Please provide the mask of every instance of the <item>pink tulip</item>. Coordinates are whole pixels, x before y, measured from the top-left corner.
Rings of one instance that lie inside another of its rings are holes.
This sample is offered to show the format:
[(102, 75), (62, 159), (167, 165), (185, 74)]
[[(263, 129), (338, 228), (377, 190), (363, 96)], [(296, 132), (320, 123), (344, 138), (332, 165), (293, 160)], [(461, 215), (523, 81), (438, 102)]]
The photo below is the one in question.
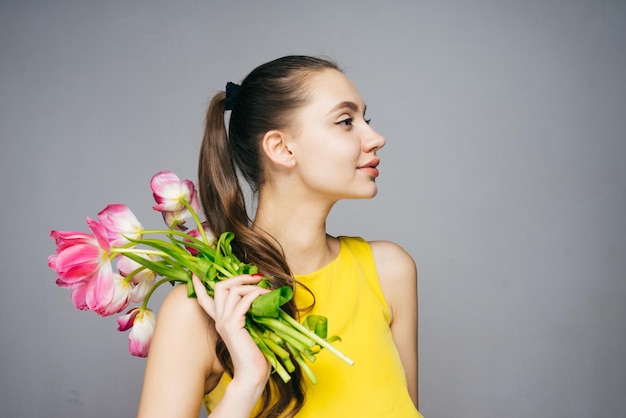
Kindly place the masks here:
[(129, 350), (131, 355), (141, 357), (147, 357), (156, 322), (155, 314), (150, 309), (133, 308), (125, 315), (117, 319), (119, 325), (118, 330), (124, 331), (132, 327), (129, 337)]
[(154, 332), (156, 321), (154, 313), (150, 310), (146, 310), (141, 312), (136, 316), (133, 328), (129, 334), (129, 350), (132, 356), (147, 357)]
[(53, 230), (50, 235), (52, 239), (54, 239), (57, 246), (57, 253), (68, 247), (75, 245), (89, 243), (93, 241), (94, 237), (92, 234), (83, 233), (81, 232), (65, 231), (61, 231)]
[(72, 301), (76, 308), (83, 310), (89, 309), (103, 316), (113, 314), (120, 307), (119, 295), (116, 295), (116, 284), (109, 256), (110, 247), (106, 228), (97, 221), (87, 218), (87, 223), (93, 234), (63, 231), (51, 231), (51, 237), (55, 240), (57, 247), (57, 254), (49, 256), (48, 263), (50, 268), (56, 271), (58, 277), (56, 282), (59, 287), (69, 288), (72, 292)]
[(88, 219), (88, 224), (92, 230), (93, 234), (67, 231), (51, 231), (51, 237), (54, 239), (57, 246), (56, 250), (57, 254), (49, 256), (48, 260), (48, 264), (50, 268), (56, 271), (58, 277), (57, 284), (62, 287), (71, 287), (86, 280), (96, 273), (107, 260), (108, 255), (109, 245), (105, 230), (95, 221)]
[(81, 244), (62, 250), (59, 254), (49, 256), (48, 260), (48, 264), (50, 268), (56, 271), (60, 287), (69, 287), (82, 282), (92, 275), (100, 266), (100, 259), (102, 251), (96, 244), (95, 238), (93, 244)]
[(130, 309), (126, 314), (117, 318), (118, 326), (118, 331), (125, 331), (131, 328), (134, 324), (135, 319), (141, 309), (139, 307), (135, 307)]
[[(152, 287), (155, 281), (157, 275), (152, 270), (145, 268), (133, 276), (130, 281), (133, 285), (130, 295), (131, 301), (135, 303), (139, 303), (143, 301)], [(121, 257), (117, 263), (117, 268), (121, 275), (125, 277), (142, 266), (142, 265), (126, 257)], [(151, 255), (137, 254), (139, 256), (155, 261), (158, 259)]]
[(178, 176), (174, 173), (170, 171), (161, 171), (152, 177), (150, 184), (156, 204), (152, 209), (163, 212), (173, 212), (182, 210), (185, 206), (181, 201), (191, 202), (195, 191), (194, 183), (189, 180), (181, 182)]
[[(72, 302), (77, 309), (82, 310), (88, 310), (89, 308), (86, 302), (86, 296), (87, 282), (82, 282), (75, 285), (71, 286), (71, 298)], [(62, 287), (66, 287), (59, 284), (59, 280), (56, 284)]]
[(135, 283), (131, 290), (130, 297), (131, 302), (136, 303), (142, 303), (152, 288), (153, 284), (154, 284), (154, 280), (150, 282), (145, 280)]
[[(202, 224), (209, 246), (214, 246), (216, 242), (216, 239), (214, 234), (208, 226), (207, 222), (203, 222)], [(202, 237), (199, 229), (195, 229), (187, 233), (190, 236), (197, 239), (202, 240)], [(192, 255), (197, 256), (198, 252), (196, 249), (188, 246), (185, 247)]]
[(85, 301), (89, 309), (101, 316), (107, 316), (112, 314), (109, 307), (113, 300), (115, 293), (115, 278), (110, 261), (107, 259), (106, 263), (103, 263), (98, 270), (97, 273), (91, 276), (86, 284), (85, 295)]
[(109, 301), (104, 304), (97, 313), (103, 316), (107, 316), (119, 313), (125, 309), (131, 301), (131, 296), (134, 286), (130, 283), (121, 275), (113, 273), (113, 289), (112, 296)]
[[(179, 210), (173, 211), (161, 211), (165, 224), (170, 228), (174, 225), (176, 225), (176, 228), (184, 231), (188, 229), (185, 226), (185, 220), (192, 217), (191, 213), (187, 207), (183, 207), (185, 208)], [(194, 211), (198, 212), (199, 204), (196, 190), (194, 190), (192, 194), (191, 199), (189, 202)]]
[(98, 214), (98, 220), (102, 226), (106, 229), (108, 239), (112, 246), (121, 247), (129, 242), (126, 237), (133, 239), (141, 239), (143, 228), (141, 224), (133, 213), (126, 205), (120, 204), (110, 204)]

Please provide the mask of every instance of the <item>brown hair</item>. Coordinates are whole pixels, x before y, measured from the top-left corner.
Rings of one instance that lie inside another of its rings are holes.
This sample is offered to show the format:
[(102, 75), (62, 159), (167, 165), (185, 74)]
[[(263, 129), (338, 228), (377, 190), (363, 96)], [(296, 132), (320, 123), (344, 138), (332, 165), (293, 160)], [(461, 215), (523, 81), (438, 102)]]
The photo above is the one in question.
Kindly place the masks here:
[[(308, 80), (313, 75), (327, 69), (339, 70), (337, 65), (327, 60), (305, 56), (286, 56), (259, 66), (244, 79), (235, 97), (229, 99), (229, 105), (232, 109), (227, 133), (225, 124), (226, 92), (220, 92), (213, 97), (207, 113), (206, 128), (200, 152), (198, 173), (199, 193), (207, 221), (212, 231), (218, 234), (228, 231), (234, 232), (233, 251), (243, 260), (257, 265), (264, 274), (272, 277), (272, 284), (275, 288), (286, 285), (295, 287), (296, 283), (286, 262), (283, 251), (275, 240), (268, 239), (268, 235), (252, 228), (238, 174), (242, 176), (255, 194), (264, 180), (261, 140), (268, 130), (292, 128), (294, 112), (307, 103), (309, 96)], [(262, 397), (262, 407), (257, 417), (276, 417), (286, 412), (285, 417), (292, 417), (302, 408), (305, 398), (303, 376), (298, 367), (287, 384), (275, 373), (271, 375)], [(233, 367), (229, 354), (221, 338), (216, 347), (216, 355), (229, 374), (233, 376)], [(293, 300), (282, 307), (289, 315), (298, 315), (298, 310)]]

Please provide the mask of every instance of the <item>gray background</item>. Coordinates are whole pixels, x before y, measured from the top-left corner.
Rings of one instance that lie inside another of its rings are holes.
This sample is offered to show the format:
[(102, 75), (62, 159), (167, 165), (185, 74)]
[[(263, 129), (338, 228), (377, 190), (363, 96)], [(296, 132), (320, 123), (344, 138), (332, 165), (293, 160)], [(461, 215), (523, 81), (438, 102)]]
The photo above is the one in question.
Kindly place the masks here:
[[(94, 217), (108, 202), (128, 203), (146, 227), (161, 227), (161, 217), (151, 210), (150, 176), (163, 168), (194, 180), (205, 108), (211, 95), (229, 80), (238, 81), (257, 64), (290, 53), (324, 55), (339, 61), (367, 101), (374, 126), (388, 137), (382, 156), (380, 192), (375, 200), (339, 203), (328, 222), (329, 232), (397, 241), (414, 255), (420, 272), (420, 408), (428, 418), (467, 417), (626, 417), (626, 42), (626, 4), (622, 1), (601, 0), (326, 2), (284, 1), (28, 1), (0, 2), (0, 191), (2, 211), (0, 318), (0, 417), (118, 417), (135, 415), (145, 362), (127, 354), (126, 334), (116, 332), (116, 320), (74, 310), (67, 291), (56, 287), (46, 260), (55, 247), (48, 237), (49, 229), (86, 231), (85, 216)], [(165, 288), (151, 305), (157, 309)]]

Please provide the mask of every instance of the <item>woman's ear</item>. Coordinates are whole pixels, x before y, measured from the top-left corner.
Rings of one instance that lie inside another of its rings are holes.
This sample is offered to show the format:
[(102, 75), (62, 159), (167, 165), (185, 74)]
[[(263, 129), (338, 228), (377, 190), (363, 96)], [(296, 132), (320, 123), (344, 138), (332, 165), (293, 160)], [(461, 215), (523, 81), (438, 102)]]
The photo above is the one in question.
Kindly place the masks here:
[(262, 145), (264, 151), (268, 159), (275, 164), (287, 168), (292, 168), (295, 164), (295, 158), (290, 148), (287, 135), (283, 131), (271, 130), (266, 133), (263, 138)]

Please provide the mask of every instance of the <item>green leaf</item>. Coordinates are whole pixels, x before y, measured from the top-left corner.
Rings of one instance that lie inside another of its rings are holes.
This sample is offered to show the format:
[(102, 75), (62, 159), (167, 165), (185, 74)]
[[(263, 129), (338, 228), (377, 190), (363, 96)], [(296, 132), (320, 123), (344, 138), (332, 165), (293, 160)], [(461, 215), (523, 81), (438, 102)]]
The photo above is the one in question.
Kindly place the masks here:
[(222, 249), (223, 254), (228, 255), (232, 255), (232, 250), (231, 243), (235, 236), (233, 232), (224, 232), (220, 237), (220, 246)]
[(319, 315), (309, 315), (302, 324), (310, 330), (314, 332), (318, 337), (325, 339), (327, 338), (327, 324), (328, 322), (326, 317)]
[(187, 296), (190, 298), (195, 298), (197, 297), (193, 284), (192, 280), (188, 280), (187, 283)]
[[(257, 283), (257, 286), (261, 287), (265, 289), (271, 289), (270, 277), (266, 276), (263, 276), (260, 282)], [(257, 274), (256, 272), (254, 273), (248, 273), (251, 274)]]
[(158, 262), (153, 262), (143, 257), (130, 253), (124, 253), (124, 256), (146, 267), (156, 273), (162, 276), (183, 281), (187, 281), (188, 277), (187, 273), (182, 269), (174, 269), (163, 264)]
[(278, 318), (280, 314), (280, 306), (289, 301), (293, 296), (293, 291), (291, 287), (287, 286), (282, 287), (274, 290), (259, 297), (253, 302), (249, 312), (256, 317), (265, 317)]
[(230, 243), (234, 238), (234, 233), (230, 232), (223, 232), (220, 236), (216, 246), (216, 254), (215, 259), (216, 263), (221, 264), (222, 254), (229, 257), (232, 253), (232, 248)]

